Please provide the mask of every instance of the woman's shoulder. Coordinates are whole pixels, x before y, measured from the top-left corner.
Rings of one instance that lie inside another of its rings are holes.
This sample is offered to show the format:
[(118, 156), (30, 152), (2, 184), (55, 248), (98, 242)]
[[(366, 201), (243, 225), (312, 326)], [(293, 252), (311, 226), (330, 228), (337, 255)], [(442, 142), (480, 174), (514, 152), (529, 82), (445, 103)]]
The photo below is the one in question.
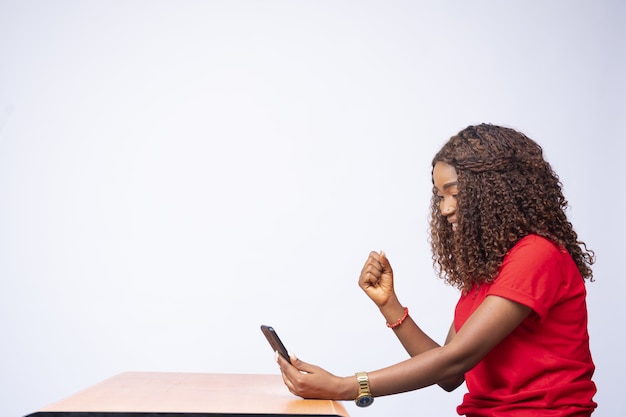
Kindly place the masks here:
[(555, 266), (562, 263), (569, 255), (566, 249), (559, 246), (551, 240), (545, 237), (535, 234), (531, 234), (524, 237), (517, 242), (505, 257), (503, 261), (503, 266), (514, 264), (519, 265), (520, 263), (529, 267), (536, 267), (540, 265), (546, 266), (551, 265)]
[(513, 247), (510, 251), (510, 253), (517, 251), (523, 250), (525, 251), (530, 250), (534, 250), (545, 253), (546, 252), (550, 253), (551, 252), (566, 252), (565, 248), (560, 247), (556, 243), (549, 239), (545, 237), (535, 234), (529, 234), (520, 239)]

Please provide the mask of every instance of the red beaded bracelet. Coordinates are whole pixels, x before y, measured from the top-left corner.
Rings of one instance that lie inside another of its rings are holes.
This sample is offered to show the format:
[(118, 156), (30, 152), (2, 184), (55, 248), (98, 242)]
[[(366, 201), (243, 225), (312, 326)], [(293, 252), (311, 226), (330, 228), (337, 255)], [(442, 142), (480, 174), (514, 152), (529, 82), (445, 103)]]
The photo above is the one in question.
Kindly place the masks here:
[(396, 322), (392, 324), (388, 323), (389, 322), (386, 323), (387, 327), (393, 329), (397, 327), (403, 323), (408, 316), (408, 307), (405, 307), (404, 310), (404, 315)]

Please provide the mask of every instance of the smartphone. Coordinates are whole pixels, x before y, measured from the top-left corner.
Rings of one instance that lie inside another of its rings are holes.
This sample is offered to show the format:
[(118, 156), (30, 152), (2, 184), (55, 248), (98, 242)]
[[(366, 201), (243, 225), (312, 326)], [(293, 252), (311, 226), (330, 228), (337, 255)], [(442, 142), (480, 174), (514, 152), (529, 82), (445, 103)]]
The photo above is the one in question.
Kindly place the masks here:
[(261, 325), (261, 330), (265, 336), (273, 350), (273, 351), (277, 352), (291, 364), (288, 352), (284, 345), (278, 336), (276, 332), (273, 327), (265, 325)]

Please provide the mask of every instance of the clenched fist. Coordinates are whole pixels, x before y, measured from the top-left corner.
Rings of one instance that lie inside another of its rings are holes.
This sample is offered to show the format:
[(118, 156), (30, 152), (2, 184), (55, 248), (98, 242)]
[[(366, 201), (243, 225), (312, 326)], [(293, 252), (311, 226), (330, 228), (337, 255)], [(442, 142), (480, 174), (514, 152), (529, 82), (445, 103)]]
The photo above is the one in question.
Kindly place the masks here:
[(378, 253), (371, 251), (363, 267), (359, 279), (359, 285), (379, 308), (384, 307), (391, 298), (395, 297), (393, 282), (393, 272), (390, 263), (383, 251)]

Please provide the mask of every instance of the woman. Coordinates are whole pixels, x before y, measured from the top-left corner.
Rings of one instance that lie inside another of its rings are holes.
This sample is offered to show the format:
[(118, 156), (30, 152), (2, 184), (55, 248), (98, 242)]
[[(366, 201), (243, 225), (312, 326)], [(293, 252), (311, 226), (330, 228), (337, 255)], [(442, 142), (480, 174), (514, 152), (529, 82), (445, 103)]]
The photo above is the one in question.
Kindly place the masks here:
[(277, 357), (285, 383), (291, 392), (304, 398), (344, 400), (355, 399), (360, 407), (371, 404), (374, 397), (409, 391), (436, 384), (449, 392), (465, 382), (469, 390), (456, 412), (469, 416), (589, 416), (597, 405), (592, 399), (596, 391), (592, 378), (594, 367), (589, 349), (584, 279), (592, 280), (593, 253), (578, 238), (565, 214), (567, 206), (558, 177), (543, 157), (541, 147), (523, 134), (510, 128), (483, 124), (468, 127), (451, 138), (435, 156), (432, 163), (433, 190), (430, 229), (434, 264), (440, 276), (460, 290), (461, 294), (445, 344), (441, 347), (419, 328), (395, 295), (392, 268), (384, 253), (371, 252), (359, 277), (359, 285), (375, 303), (412, 358), (380, 370), (347, 377), (338, 377), (294, 357), (291, 366), (284, 358)]

